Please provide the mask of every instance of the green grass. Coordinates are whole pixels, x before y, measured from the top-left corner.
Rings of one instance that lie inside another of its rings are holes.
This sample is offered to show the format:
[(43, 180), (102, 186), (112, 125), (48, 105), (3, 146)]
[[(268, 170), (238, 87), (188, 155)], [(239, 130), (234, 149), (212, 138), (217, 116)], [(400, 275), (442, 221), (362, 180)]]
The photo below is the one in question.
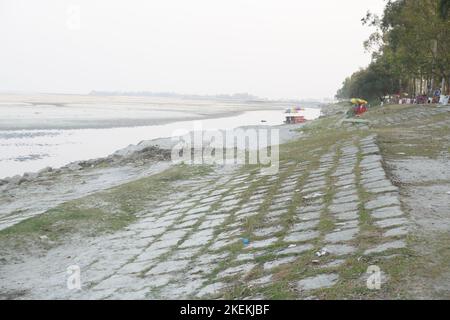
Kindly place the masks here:
[[(246, 283), (236, 283), (231, 290), (226, 292), (223, 298), (233, 299), (261, 295), (268, 299), (296, 299), (311, 296), (322, 299), (403, 299), (414, 297), (414, 293), (410, 291), (409, 283), (414, 282), (415, 276), (424, 273), (427, 267), (427, 262), (413, 254), (411, 247), (417, 244), (418, 240), (408, 236), (408, 245), (406, 249), (391, 251), (397, 255), (392, 258), (383, 258), (377, 255), (362, 256), (362, 252), (367, 249), (379, 244), (382, 239), (382, 232), (375, 226), (369, 213), (361, 204), (359, 208), (360, 218), (360, 233), (356, 240), (348, 242), (358, 247), (358, 253), (347, 258), (343, 266), (326, 269), (322, 269), (314, 265), (312, 261), (318, 258), (313, 253), (322, 247), (320, 240), (314, 243), (315, 249), (308, 253), (301, 254), (296, 262), (278, 268), (273, 271), (273, 281), (265, 287), (248, 288)], [(399, 150), (406, 150), (407, 155), (425, 154), (430, 155), (435, 155), (441, 152), (442, 142), (436, 138), (431, 139), (431, 143), (417, 153), (413, 153), (413, 148), (417, 148), (418, 142), (425, 146), (427, 137), (411, 140), (411, 146), (399, 146), (405, 137), (409, 139), (417, 124), (402, 123), (398, 126), (383, 127), (382, 125), (364, 130), (347, 130), (336, 125), (338, 117), (330, 117), (321, 119), (302, 129), (304, 136), (298, 140), (280, 146), (280, 161), (294, 161), (298, 163), (308, 163), (308, 170), (317, 167), (320, 156), (332, 147), (341, 142), (350, 140), (354, 137), (362, 138), (370, 134), (377, 133), (379, 137), (380, 146), (383, 156), (391, 156)], [(304, 293), (296, 291), (295, 284), (298, 279), (316, 275), (324, 272), (335, 272), (339, 274), (339, 281), (337, 285), (331, 288)], [(363, 278), (368, 267), (373, 264), (379, 266), (384, 273), (388, 274), (389, 278), (388, 282), (382, 285), (381, 290), (369, 290)], [(443, 244), (435, 255), (439, 255), (439, 262), (431, 271), (429, 276), (435, 278), (447, 270), (444, 263), (449, 263), (448, 242), (446, 248)], [(333, 219), (325, 213), (320, 217), (319, 230), (326, 233), (332, 231), (335, 227)], [(389, 112), (393, 114), (406, 107), (393, 107), (391, 111), (380, 108), (372, 109), (368, 114), (370, 118), (385, 117)], [(260, 264), (273, 258), (277, 246), (273, 246), (266, 250), (266, 255), (255, 260)], [(373, 198), (372, 194), (367, 193), (361, 185), (357, 185), (357, 190), (361, 201), (367, 201)], [(270, 273), (257, 268), (248, 278), (255, 279)], [(328, 188), (325, 197), (325, 202), (329, 204), (334, 194), (333, 188)], [(321, 265), (330, 261), (331, 257), (320, 257)], [(358, 182), (361, 176), (358, 165), (355, 172)], [(386, 139), (392, 139), (392, 146), (386, 144)], [(358, 164), (362, 159), (362, 155), (358, 153)], [(295, 205), (299, 204), (301, 200), (296, 200)], [(333, 179), (328, 177), (330, 185)], [(251, 225), (258, 225), (256, 220)], [(301, 184), (306, 183), (302, 179)], [(247, 230), (251, 231), (250, 225)], [(268, 198), (272, 197), (272, 192)]]
[[(281, 266), (269, 272), (263, 270), (261, 265), (276, 258), (276, 251), (287, 246), (277, 243), (265, 249), (265, 254), (252, 261), (259, 264), (244, 280), (232, 277), (225, 280), (233, 285), (221, 298), (232, 299), (261, 295), (268, 299), (296, 299), (311, 296), (323, 299), (362, 299), (407, 298), (414, 295), (408, 291), (416, 276), (425, 276), (432, 280), (439, 279), (447, 270), (450, 260), (449, 235), (441, 235), (431, 244), (430, 254), (425, 257), (416, 257), (409, 248), (425, 239), (408, 236), (408, 249), (397, 250), (398, 256), (391, 259), (384, 259), (377, 256), (363, 256), (361, 251), (380, 243), (382, 233), (373, 224), (370, 214), (360, 204), (360, 235), (351, 243), (359, 248), (357, 254), (347, 258), (343, 266), (323, 270), (311, 261), (318, 259), (314, 253), (325, 245), (319, 240), (312, 242), (314, 249), (300, 255), (294, 263)], [(176, 166), (160, 174), (138, 180), (89, 196), (65, 203), (42, 214), (0, 232), (0, 243), (7, 245), (14, 239), (21, 241), (25, 239), (34, 240), (43, 235), (56, 242), (69, 234), (80, 232), (89, 235), (115, 231), (125, 227), (136, 219), (135, 213), (150, 208), (150, 204), (178, 190), (172, 183), (210, 173), (211, 166)], [(307, 164), (306, 172), (318, 167), (320, 156), (342, 142), (375, 133), (379, 135), (380, 148), (383, 156), (398, 157), (397, 153), (404, 152), (406, 156), (420, 155), (434, 157), (442, 151), (442, 141), (438, 139), (449, 132), (444, 129), (428, 130), (426, 137), (416, 130), (414, 122), (385, 127), (381, 125), (367, 130), (348, 130), (337, 125), (342, 115), (323, 118), (304, 126), (301, 130), (304, 135), (299, 139), (280, 146), (280, 164), (285, 167), (287, 162), (294, 162), (272, 184), (258, 214), (245, 220), (242, 237), (257, 241), (252, 232), (258, 227), (269, 227), (280, 222), (268, 223), (262, 219), (273, 197), (282, 185), (279, 181), (289, 176), (296, 165)], [(296, 290), (295, 283), (300, 279), (326, 272), (336, 272), (340, 276), (338, 284), (332, 288), (303, 293)], [(241, 242), (236, 242), (213, 253), (230, 252), (229, 258), (217, 262), (208, 279), (209, 283), (217, 282), (217, 273), (236, 264), (233, 258), (242, 253), (251, 253), (259, 250), (246, 250)], [(389, 282), (382, 286), (382, 290), (374, 291), (367, 289), (361, 278), (370, 264), (376, 264), (390, 277)], [(374, 108), (367, 113), (367, 119), (378, 119), (407, 109), (407, 105), (393, 108)], [(280, 218), (284, 229), (279, 235), (280, 239), (294, 220), (293, 208), (302, 204), (305, 200), (297, 196), (286, 214)], [(326, 210), (322, 213), (318, 229), (323, 233), (331, 232), (336, 227), (333, 219)], [(238, 196), (243, 204), (258, 186), (267, 185), (267, 179), (259, 178)], [(265, 287), (248, 288), (248, 281), (273, 273), (273, 281)], [(372, 196), (358, 184), (357, 189), (361, 201), (370, 200)], [(256, 165), (245, 165), (238, 174), (246, 173), (254, 174), (260, 167)], [(335, 192), (334, 187), (328, 187), (324, 197), (326, 205), (330, 204)], [(321, 264), (333, 261), (331, 255), (320, 258)], [(297, 189), (306, 182), (306, 174), (299, 178)], [(216, 234), (231, 229), (224, 227), (216, 229)], [(358, 165), (355, 174), (358, 180), (361, 175)], [(327, 176), (328, 184), (332, 185), (333, 177)], [(224, 225), (236, 222), (230, 217)], [(208, 254), (206, 248), (196, 255)], [(429, 135), (439, 134), (430, 140)], [(358, 163), (363, 158), (359, 152)], [(429, 259), (434, 263), (430, 268)], [(210, 211), (217, 209), (215, 205)]]
[(9, 245), (14, 246), (30, 243), (43, 236), (54, 242), (58, 242), (68, 235), (77, 233), (82, 235), (95, 236), (101, 233), (118, 231), (136, 220), (135, 214), (139, 211), (145, 209), (149, 203), (156, 201), (162, 196), (177, 191), (171, 184), (173, 182), (209, 173), (212, 168), (204, 166), (180, 166), (170, 168), (161, 173), (147, 177), (78, 199), (66, 202), (41, 214), (23, 221), (6, 229), (0, 231), (0, 243), (5, 246)]
[[(385, 299), (408, 298), (414, 295), (408, 291), (408, 284), (426, 263), (413, 254), (410, 248), (418, 240), (408, 240), (409, 248), (393, 251), (397, 254), (393, 259), (381, 258), (377, 255), (363, 256), (362, 251), (380, 243), (381, 237), (381, 231), (374, 226), (370, 214), (360, 204), (360, 233), (357, 239), (349, 243), (358, 247), (359, 251), (354, 255), (347, 258), (343, 266), (327, 269), (326, 272), (336, 272), (340, 276), (338, 284), (332, 288), (313, 291), (306, 293), (297, 292), (293, 285), (299, 279), (323, 273), (324, 269), (317, 268), (312, 263), (315, 258), (314, 251), (322, 246), (320, 242), (315, 243), (316, 248), (309, 253), (302, 254), (295, 263), (275, 269), (273, 282), (267, 286), (258, 288), (247, 288), (245, 283), (236, 285), (223, 296), (231, 299), (262, 295), (268, 299), (296, 299), (311, 296), (323, 299)], [(378, 133), (381, 144), (381, 151), (384, 156), (391, 156), (399, 145), (387, 146), (383, 143), (387, 137), (394, 139), (403, 138), (405, 134), (405, 123), (400, 127), (391, 126), (385, 127), (380, 126), (366, 130), (356, 130), (350, 131), (336, 126), (337, 117), (329, 117), (317, 121), (301, 130), (304, 134), (303, 138), (280, 146), (280, 157), (281, 161), (309, 162), (309, 169), (317, 167), (319, 156), (341, 141), (349, 140), (356, 136), (362, 138), (370, 134)], [(382, 290), (368, 290), (362, 276), (366, 273), (368, 266), (374, 264), (378, 265), (382, 271), (389, 275), (389, 281), (382, 285)], [(326, 214), (322, 214), (318, 229), (326, 233), (334, 230), (334, 221)], [(420, 151), (424, 153), (437, 154), (442, 141), (433, 141), (430, 145)], [(442, 255), (443, 247), (439, 253), (442, 261), (431, 274), (437, 276), (444, 270), (442, 262), (448, 263), (448, 253)], [(373, 197), (358, 184), (357, 189), (361, 201), (368, 201)], [(378, 108), (370, 110), (369, 114), (375, 112), (377, 117), (384, 117), (388, 111)], [(253, 279), (269, 274), (258, 268), (249, 278)], [(328, 188), (325, 197), (325, 201), (328, 205), (334, 194), (333, 188)], [(266, 257), (257, 259), (261, 263), (274, 256), (268, 249)], [(320, 264), (327, 263), (331, 257), (323, 257)], [(361, 175), (357, 165), (356, 174), (358, 181)], [(358, 153), (358, 163), (363, 158)], [(395, 113), (400, 109), (395, 109), (390, 112)], [(424, 145), (426, 141), (417, 140)], [(333, 179), (328, 177), (330, 185)], [(276, 246), (270, 249), (275, 250)]]

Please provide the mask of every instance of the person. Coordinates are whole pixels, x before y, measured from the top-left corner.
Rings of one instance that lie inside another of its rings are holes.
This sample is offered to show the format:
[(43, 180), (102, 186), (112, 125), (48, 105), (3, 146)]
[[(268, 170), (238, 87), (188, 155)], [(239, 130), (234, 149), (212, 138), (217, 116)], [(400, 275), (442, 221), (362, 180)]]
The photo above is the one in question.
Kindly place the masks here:
[(367, 104), (362, 104), (361, 107), (361, 114), (366, 112), (367, 110)]
[(358, 116), (366, 112), (367, 110), (366, 103), (363, 103), (359, 102), (355, 110), (355, 114)]
[(440, 98), (439, 104), (440, 103), (442, 105), (448, 105), (450, 96), (441, 95)]

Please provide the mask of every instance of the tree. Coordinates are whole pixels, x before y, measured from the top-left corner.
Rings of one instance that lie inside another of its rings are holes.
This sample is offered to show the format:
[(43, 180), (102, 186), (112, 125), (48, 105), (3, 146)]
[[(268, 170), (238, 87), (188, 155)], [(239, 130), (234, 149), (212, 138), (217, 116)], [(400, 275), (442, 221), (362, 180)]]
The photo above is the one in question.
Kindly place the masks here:
[(448, 14), (450, 10), (450, 0), (440, 0), (439, 5), (439, 11), (441, 19), (445, 20), (448, 19)]
[(399, 82), (391, 66), (391, 64), (383, 57), (373, 62), (366, 68), (359, 70), (353, 74), (343, 82), (342, 88), (337, 91), (336, 98), (341, 99), (349, 99), (355, 97), (359, 97), (364, 98), (370, 101), (380, 100), (380, 99), (388, 94), (399, 90)]
[(363, 25), (374, 27), (375, 31), (364, 44), (365, 49), (372, 53), (372, 62), (366, 69), (360, 70), (344, 81), (342, 90), (338, 92), (338, 96), (346, 96), (352, 94), (364, 92), (368, 98), (376, 96), (389, 89), (388, 93), (396, 93), (396, 91), (406, 91), (412, 95), (421, 90), (424, 80), (428, 84), (423, 87), (434, 89), (436, 80), (441, 81), (443, 90), (445, 82), (450, 76), (450, 22), (448, 15), (450, 0), (399, 0), (395, 1), (388, 1), (381, 18), (369, 12), (362, 20)]

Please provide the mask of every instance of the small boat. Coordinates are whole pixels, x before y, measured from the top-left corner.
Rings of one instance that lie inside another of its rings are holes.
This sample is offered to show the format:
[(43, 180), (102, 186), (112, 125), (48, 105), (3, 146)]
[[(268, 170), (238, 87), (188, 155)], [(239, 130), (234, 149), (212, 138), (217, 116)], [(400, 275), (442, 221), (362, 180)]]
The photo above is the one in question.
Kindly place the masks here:
[(299, 107), (295, 107), (293, 108), (288, 109), (285, 111), (286, 117), (285, 124), (294, 124), (307, 122), (304, 116), (300, 114), (300, 111), (304, 111), (304, 108)]
[(286, 116), (285, 124), (293, 124), (302, 123), (306, 122), (306, 120), (304, 116), (298, 115), (292, 115), (290, 114)]

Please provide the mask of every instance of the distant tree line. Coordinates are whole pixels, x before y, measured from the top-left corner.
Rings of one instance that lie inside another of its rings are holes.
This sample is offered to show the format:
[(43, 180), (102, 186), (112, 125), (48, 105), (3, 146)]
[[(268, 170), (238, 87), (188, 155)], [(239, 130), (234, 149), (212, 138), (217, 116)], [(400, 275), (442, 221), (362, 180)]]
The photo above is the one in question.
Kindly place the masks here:
[(450, 21), (449, 16), (450, 0), (398, 0), (394, 1), (388, 1), (381, 17), (368, 12), (362, 20), (363, 25), (374, 27), (376, 31), (364, 43), (365, 49), (372, 53), (372, 60), (369, 66), (354, 73), (344, 81), (342, 86), (336, 94), (336, 98), (343, 99), (359, 97), (374, 101), (387, 95), (398, 94), (403, 95), (407, 94), (411, 97), (424, 94), (431, 95), (435, 89), (441, 89), (443, 93), (449, 93), (450, 71)]

